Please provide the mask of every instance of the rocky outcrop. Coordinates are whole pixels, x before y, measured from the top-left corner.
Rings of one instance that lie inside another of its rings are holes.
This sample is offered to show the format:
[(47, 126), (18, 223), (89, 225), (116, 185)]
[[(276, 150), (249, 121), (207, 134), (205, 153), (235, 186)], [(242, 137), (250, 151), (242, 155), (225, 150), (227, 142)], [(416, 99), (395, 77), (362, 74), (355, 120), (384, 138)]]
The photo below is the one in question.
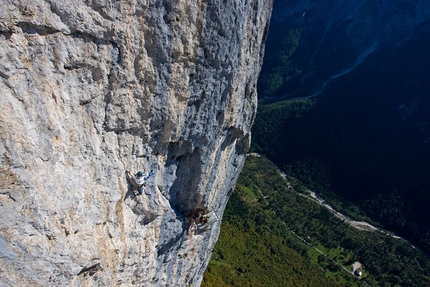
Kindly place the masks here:
[[(191, 212), (199, 208), (215, 212), (220, 218), (249, 148), (250, 129), (256, 110), (256, 80), (260, 70), (271, 9), (271, 1), (258, 0), (220, 1), (115, 1), (109, 0), (29, 1), (3, 1), (0, 17), (0, 83), (1, 87), (0, 142), (0, 281), (2, 286), (157, 286), (198, 286), (218, 236), (220, 221), (198, 227)], [(125, 170), (138, 171), (145, 167), (154, 170), (155, 175), (149, 179), (143, 196), (136, 196), (125, 176)]]

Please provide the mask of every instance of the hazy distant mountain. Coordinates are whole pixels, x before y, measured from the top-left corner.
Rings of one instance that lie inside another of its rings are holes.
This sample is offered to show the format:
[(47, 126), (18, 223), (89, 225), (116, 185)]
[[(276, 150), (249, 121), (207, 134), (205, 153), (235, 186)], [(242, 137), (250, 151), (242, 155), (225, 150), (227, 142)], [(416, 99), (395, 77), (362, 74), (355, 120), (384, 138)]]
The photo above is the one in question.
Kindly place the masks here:
[[(366, 0), (350, 1), (317, 1), (279, 0), (274, 2), (274, 7), (263, 74), (260, 80), (260, 97), (275, 96), (308, 96), (321, 93), (330, 81), (350, 72), (373, 54), (382, 53), (386, 56), (386, 52), (409, 44), (430, 34), (430, 3), (426, 1), (370, 1)], [(271, 90), (267, 88), (269, 82), (274, 80), (273, 75), (278, 75), (275, 86)], [(389, 59), (383, 58), (379, 60), (381, 65), (386, 64)], [(405, 57), (411, 57), (406, 50)]]

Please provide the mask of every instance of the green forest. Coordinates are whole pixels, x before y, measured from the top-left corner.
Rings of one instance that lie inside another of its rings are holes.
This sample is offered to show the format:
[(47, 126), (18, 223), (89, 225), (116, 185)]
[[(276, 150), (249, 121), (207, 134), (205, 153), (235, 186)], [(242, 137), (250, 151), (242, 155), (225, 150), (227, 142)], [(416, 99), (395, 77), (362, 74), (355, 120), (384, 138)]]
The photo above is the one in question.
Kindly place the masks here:
[[(273, 21), (267, 41), (264, 62), (258, 85), (259, 107), (252, 132), (253, 150), (266, 156), (282, 169), (317, 191), (343, 212), (349, 212), (379, 223), (385, 228), (405, 237), (430, 255), (430, 219), (428, 215), (430, 184), (429, 178), (430, 164), (430, 111), (428, 55), (430, 44), (428, 29), (418, 30), (414, 36), (398, 44), (380, 47), (361, 61), (357, 61), (359, 55), (365, 52), (355, 49), (348, 30), (348, 20), (325, 34), (323, 25), (311, 25), (307, 22), (285, 20), (281, 22)], [(344, 70), (348, 70), (354, 62), (361, 62), (342, 76), (333, 76)]]
[(253, 127), (253, 141), (252, 150), (265, 155), (284, 171), (298, 179), (329, 201), (339, 211), (355, 218), (376, 221), (386, 228), (406, 237), (429, 254), (430, 248), (430, 227), (427, 209), (430, 203), (427, 195), (427, 166), (429, 161), (427, 147), (422, 145), (424, 139), (414, 127), (415, 123), (406, 121), (391, 126), (390, 122), (396, 122), (396, 116), (389, 110), (380, 108), (378, 113), (374, 112), (375, 105), (364, 105), (361, 99), (346, 99), (332, 96), (327, 98), (320, 98), (288, 100), (266, 105), (260, 105), (257, 117)]
[[(202, 282), (202, 286), (424, 286), (430, 286), (430, 263), (428, 259), (404, 240), (395, 238), (390, 234), (377, 231), (362, 231), (352, 227), (335, 216), (326, 208), (313, 201), (309, 196), (309, 189), (294, 177), (282, 176), (276, 166), (264, 157), (248, 156), (243, 170), (239, 178), (236, 188), (228, 202), (221, 226), (221, 232)], [(362, 263), (362, 276), (358, 277), (352, 274), (354, 262)]]

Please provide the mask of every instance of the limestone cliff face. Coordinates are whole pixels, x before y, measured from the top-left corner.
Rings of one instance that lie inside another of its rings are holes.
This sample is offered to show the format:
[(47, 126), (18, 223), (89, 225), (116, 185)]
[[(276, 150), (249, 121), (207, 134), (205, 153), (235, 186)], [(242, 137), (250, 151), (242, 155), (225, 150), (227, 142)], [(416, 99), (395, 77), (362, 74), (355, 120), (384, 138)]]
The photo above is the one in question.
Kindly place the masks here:
[[(218, 236), (220, 221), (198, 228), (188, 217), (190, 211), (199, 208), (215, 211), (220, 218), (234, 185), (250, 142), (250, 129), (256, 110), (256, 80), (260, 70), (272, 1), (263, 0), (209, 1), (160, 0), (156, 1), (134, 0), (50, 0), (26, 1), (2, 0), (0, 14), (0, 137), (0, 286), (180, 286), (198, 286)], [(125, 170), (136, 172), (146, 167), (155, 171), (142, 196), (135, 196), (125, 177)]]

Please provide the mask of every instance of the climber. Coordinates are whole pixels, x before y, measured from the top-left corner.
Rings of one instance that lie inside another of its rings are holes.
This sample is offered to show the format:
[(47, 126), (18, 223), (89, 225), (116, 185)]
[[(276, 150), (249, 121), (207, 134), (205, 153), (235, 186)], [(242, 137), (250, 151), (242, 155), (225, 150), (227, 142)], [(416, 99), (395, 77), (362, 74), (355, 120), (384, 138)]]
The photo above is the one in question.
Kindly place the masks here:
[(146, 168), (145, 167), (143, 172), (140, 171), (138, 172), (134, 175), (129, 171), (128, 170), (126, 171), (127, 177), (130, 182), (134, 188), (137, 188), (138, 192), (140, 195), (143, 193), (143, 189), (146, 185), (146, 182), (148, 178), (154, 174), (153, 170), (150, 170), (152, 171), (148, 173)]
[(133, 188), (138, 190), (138, 193), (141, 195), (143, 193), (143, 189), (142, 189), (145, 184), (144, 174), (140, 171), (133, 175), (130, 171), (126, 170), (127, 178), (133, 187)]
[(187, 217), (188, 216), (192, 222), (198, 223), (202, 225), (205, 225), (208, 221), (208, 219), (207, 210), (201, 209), (202, 208), (197, 208), (189, 212), (188, 213)]

